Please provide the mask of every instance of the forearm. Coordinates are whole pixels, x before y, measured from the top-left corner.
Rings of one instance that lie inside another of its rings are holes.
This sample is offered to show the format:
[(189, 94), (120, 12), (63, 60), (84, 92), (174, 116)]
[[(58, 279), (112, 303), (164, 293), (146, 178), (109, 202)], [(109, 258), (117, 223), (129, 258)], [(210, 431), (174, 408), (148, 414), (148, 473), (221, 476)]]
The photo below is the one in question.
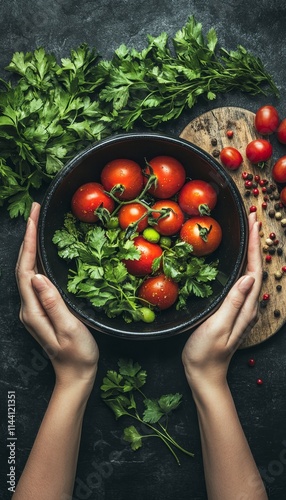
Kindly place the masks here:
[(83, 417), (89, 393), (80, 383), (68, 388), (55, 387), (45, 415), (26, 465), (13, 496), (13, 500), (55, 500), (59, 500), (63, 494), (72, 496), (80, 441)]
[(239, 420), (231, 394), (226, 383), (225, 386), (219, 389), (207, 390), (199, 392), (193, 391), (198, 413), (205, 473), (205, 477), (209, 500), (266, 500), (267, 497), (263, 483), (257, 468)]

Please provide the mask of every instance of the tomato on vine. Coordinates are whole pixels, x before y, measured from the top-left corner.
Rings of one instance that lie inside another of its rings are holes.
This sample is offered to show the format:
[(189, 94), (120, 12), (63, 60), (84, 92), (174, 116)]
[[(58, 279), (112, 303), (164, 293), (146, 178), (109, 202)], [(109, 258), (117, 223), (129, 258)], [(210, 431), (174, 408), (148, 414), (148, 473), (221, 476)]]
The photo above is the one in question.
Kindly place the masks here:
[(138, 290), (138, 297), (145, 301), (162, 310), (166, 309), (172, 306), (176, 301), (178, 297), (179, 291), (179, 287), (177, 283), (170, 278), (162, 274), (152, 277), (147, 278), (140, 286)]
[[(184, 183), (186, 178), (186, 173), (182, 164), (176, 159), (170, 156), (157, 156), (150, 160), (146, 165), (144, 172), (146, 176), (150, 176), (153, 173), (156, 178), (156, 182), (149, 188), (148, 192), (156, 198), (163, 199), (167, 199), (173, 196), (180, 190)], [(145, 177), (145, 185), (147, 182), (147, 177)]]
[(162, 255), (163, 251), (160, 245), (148, 241), (142, 236), (138, 236), (134, 238), (134, 246), (140, 251), (140, 256), (138, 260), (133, 260), (129, 259), (123, 260), (128, 272), (135, 276), (145, 276), (152, 273), (152, 267), (154, 259), (158, 258)]
[(184, 241), (193, 246), (193, 254), (198, 257), (208, 255), (214, 252), (220, 244), (222, 239), (222, 230), (220, 224), (213, 218), (209, 216), (200, 216), (196, 217), (192, 217), (185, 222), (182, 227), (180, 233), (180, 238)]
[(83, 222), (89, 223), (93, 223), (97, 221), (98, 217), (95, 213), (96, 209), (100, 207), (106, 208), (109, 212), (113, 211), (115, 204), (112, 198), (104, 191), (104, 187), (99, 183), (95, 182), (90, 182), (82, 185), (76, 190), (72, 198), (71, 203), (71, 208), (72, 212), (77, 219)]
[[(154, 224), (154, 228), (158, 231), (158, 233), (164, 236), (171, 236), (176, 234), (180, 229), (184, 221), (184, 215), (179, 205), (175, 202), (171, 200), (161, 200), (156, 202), (152, 206), (152, 217), (158, 221)], [(166, 212), (164, 215), (164, 211)]]
[(212, 209), (216, 206), (217, 200), (217, 195), (216, 191), (211, 184), (205, 181), (196, 179), (186, 182), (180, 191), (178, 197), (178, 203), (181, 208), (186, 214), (191, 215), (208, 215)]
[(132, 202), (121, 206), (118, 213), (119, 226), (124, 230), (131, 224), (137, 225), (136, 231), (141, 232), (148, 226), (148, 212), (147, 208), (140, 203), (136, 202)]
[(127, 201), (132, 200), (140, 194), (144, 185), (144, 182), (142, 170), (139, 164), (132, 160), (128, 159), (116, 159), (107, 163), (104, 167), (101, 173), (101, 181), (106, 191), (112, 191), (116, 198)]

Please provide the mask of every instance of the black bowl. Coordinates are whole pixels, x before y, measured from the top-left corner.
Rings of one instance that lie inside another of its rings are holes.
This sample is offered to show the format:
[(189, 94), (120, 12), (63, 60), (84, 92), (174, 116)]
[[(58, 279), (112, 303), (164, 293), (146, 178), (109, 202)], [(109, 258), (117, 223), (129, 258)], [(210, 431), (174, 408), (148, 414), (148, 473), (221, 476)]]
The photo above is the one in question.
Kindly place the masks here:
[[(219, 306), (243, 270), (246, 255), (248, 238), (248, 224), (243, 202), (235, 184), (228, 174), (213, 157), (198, 147), (182, 139), (154, 133), (132, 133), (113, 136), (99, 142), (80, 153), (65, 166), (52, 181), (47, 191), (41, 207), (38, 238), (39, 260), (43, 271), (56, 286), (67, 304), (74, 314), (90, 327), (105, 333), (122, 338), (137, 339), (165, 338), (193, 328), (212, 314)], [(117, 158), (131, 158), (143, 166), (145, 157), (148, 160), (157, 155), (169, 155), (175, 157), (184, 165), (188, 177), (202, 179), (212, 184), (218, 192), (218, 202), (211, 215), (220, 222), (223, 233), (223, 240), (217, 251), (212, 255), (212, 259), (219, 259), (219, 277), (212, 283), (213, 295), (206, 299), (190, 298), (187, 309), (177, 311), (174, 306), (158, 314), (153, 323), (134, 322), (127, 323), (121, 318), (109, 319), (104, 312), (95, 311), (87, 301), (76, 297), (67, 291), (68, 264), (57, 256), (57, 248), (51, 241), (56, 230), (62, 227), (64, 216), (70, 209), (71, 196), (79, 186), (87, 182), (100, 180), (100, 172), (106, 163)]]

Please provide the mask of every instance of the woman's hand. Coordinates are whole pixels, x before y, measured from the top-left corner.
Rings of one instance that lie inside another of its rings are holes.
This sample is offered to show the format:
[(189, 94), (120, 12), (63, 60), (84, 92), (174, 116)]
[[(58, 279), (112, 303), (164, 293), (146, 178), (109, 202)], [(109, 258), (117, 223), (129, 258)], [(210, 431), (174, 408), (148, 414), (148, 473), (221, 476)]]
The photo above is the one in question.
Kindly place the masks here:
[(34, 203), (27, 224), (25, 236), (20, 250), (16, 267), (16, 277), (21, 300), (20, 318), (27, 329), (43, 348), (51, 359), (56, 375), (56, 381), (58, 385), (70, 386), (76, 382), (84, 381), (91, 389), (96, 373), (99, 354), (97, 344), (89, 331), (68, 309), (56, 288), (46, 277), (37, 273), (36, 261), (37, 243), (37, 226), (40, 209), (40, 204)]
[(249, 232), (248, 261), (245, 275), (240, 278), (232, 288), (218, 310), (192, 333), (185, 346), (182, 354), (182, 358), (188, 382), (193, 390), (202, 389), (204, 385), (212, 387), (226, 384), (226, 376), (229, 363), (232, 356), (235, 351), (257, 320), (258, 302), (262, 279), (262, 262), (260, 246), (259, 224), (256, 220), (256, 214), (252, 212), (249, 216)]

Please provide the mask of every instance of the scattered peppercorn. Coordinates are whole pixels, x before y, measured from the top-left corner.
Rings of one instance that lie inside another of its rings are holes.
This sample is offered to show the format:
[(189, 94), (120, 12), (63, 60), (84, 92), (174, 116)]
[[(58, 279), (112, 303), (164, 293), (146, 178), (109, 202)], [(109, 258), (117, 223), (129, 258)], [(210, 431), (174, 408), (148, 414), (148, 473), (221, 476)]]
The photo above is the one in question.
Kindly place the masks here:
[(228, 138), (232, 138), (233, 136), (233, 131), (231, 130), (227, 130), (226, 134)]
[(282, 269), (281, 269), (283, 273), (286, 273), (286, 266), (282, 266)]
[(274, 247), (270, 247), (272, 248), (269, 248), (269, 253), (270, 255), (274, 255), (276, 253), (276, 249)]
[(258, 188), (254, 188), (252, 191), (252, 193), (256, 198), (259, 194), (259, 192)]
[(242, 179), (246, 180), (247, 179), (248, 173), (245, 171), (243, 171), (241, 175)]
[(256, 382), (257, 384), (257, 385), (261, 386), (263, 384), (263, 380), (260, 378), (258, 378)]
[(282, 218), (282, 213), (280, 212), (276, 212), (275, 215), (275, 219), (277, 220), (281, 220)]
[(246, 190), (244, 194), (245, 197), (250, 197), (251, 193), (249, 190)]
[(281, 256), (283, 254), (283, 250), (280, 246), (278, 249), (277, 247), (277, 255)]
[(272, 210), (269, 210), (268, 214), (270, 218), (274, 218), (275, 216), (275, 210), (271, 209)]
[(252, 206), (251, 205), (249, 209), (250, 213), (256, 212), (257, 211), (257, 207), (253, 205)]
[(270, 263), (272, 259), (271, 255), (266, 255), (265, 260), (267, 263)]
[(276, 271), (274, 275), (274, 276), (276, 280), (280, 280), (282, 277), (282, 272), (280, 271)]
[(255, 365), (255, 359), (254, 358), (250, 358), (248, 361), (248, 365), (251, 367), (254, 367)]
[(260, 306), (262, 309), (267, 307), (267, 301), (265, 301), (261, 300), (260, 302)]
[(217, 139), (216, 138), (212, 138), (211, 140), (211, 144), (214, 146), (218, 145), (217, 144)]
[(274, 316), (276, 317), (280, 317), (281, 313), (280, 314), (280, 310), (276, 309), (274, 311)]
[(263, 281), (265, 281), (268, 277), (268, 272), (267, 271), (263, 271), (262, 276)]
[(214, 149), (212, 154), (213, 154), (214, 157), (219, 157), (220, 155), (220, 151), (218, 149)]
[(264, 293), (262, 299), (265, 301), (269, 301), (270, 297), (271, 296), (267, 293)]
[(247, 175), (247, 180), (253, 180), (253, 174), (249, 173)]
[(282, 286), (281, 285), (277, 285), (276, 288), (276, 289), (279, 293), (282, 289)]
[(267, 209), (267, 205), (268, 206), (266, 201), (264, 201), (261, 206), (262, 206), (262, 209), (265, 210)]

